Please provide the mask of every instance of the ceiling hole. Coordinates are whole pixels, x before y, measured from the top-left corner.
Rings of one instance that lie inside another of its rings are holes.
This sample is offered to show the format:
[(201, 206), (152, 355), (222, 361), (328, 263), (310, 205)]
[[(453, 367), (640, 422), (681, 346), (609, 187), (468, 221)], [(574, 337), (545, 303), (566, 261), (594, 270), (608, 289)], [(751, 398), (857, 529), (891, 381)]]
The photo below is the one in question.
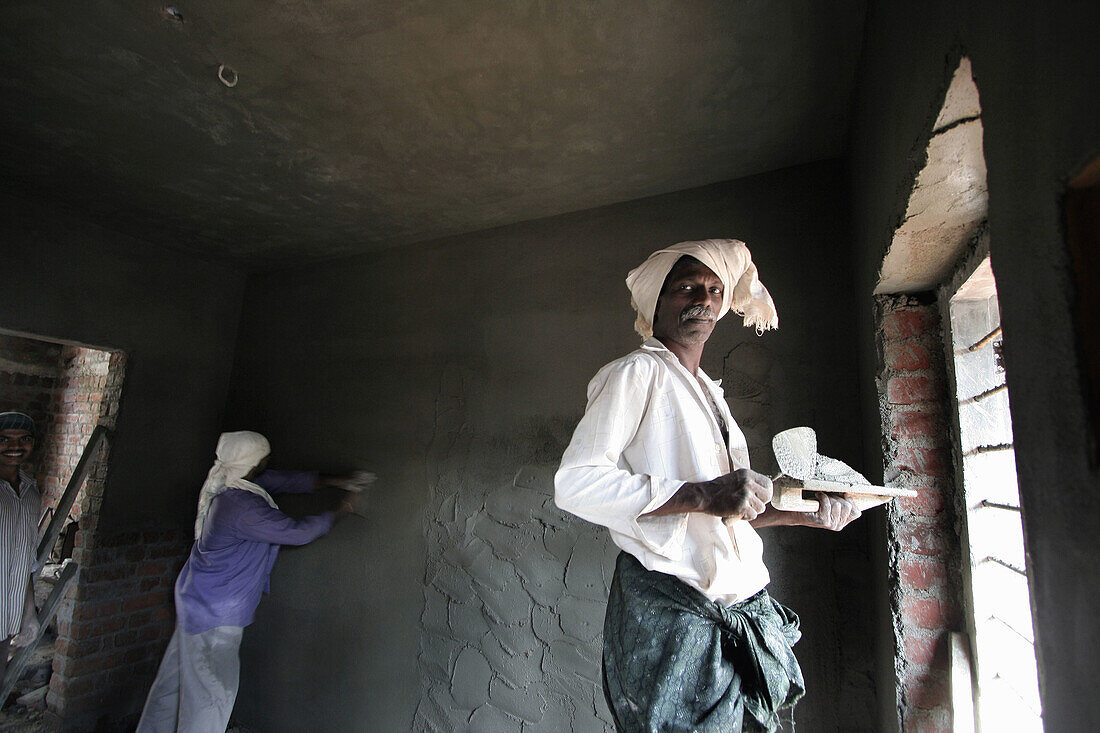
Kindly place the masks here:
[(226, 86), (231, 88), (237, 85), (238, 79), (237, 72), (233, 69), (222, 63), (218, 68), (217, 74), (220, 81)]

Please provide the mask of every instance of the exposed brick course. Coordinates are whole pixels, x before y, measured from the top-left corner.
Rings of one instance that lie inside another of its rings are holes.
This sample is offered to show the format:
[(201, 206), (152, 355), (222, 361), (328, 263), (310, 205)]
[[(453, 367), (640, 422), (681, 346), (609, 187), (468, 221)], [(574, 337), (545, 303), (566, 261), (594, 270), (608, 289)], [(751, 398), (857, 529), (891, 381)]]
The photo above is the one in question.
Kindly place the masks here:
[[(63, 719), (78, 719), (114, 705), (119, 699), (139, 699), (147, 688), (172, 631), (174, 620), (172, 586), (190, 545), (190, 535), (178, 532), (120, 533), (105, 536), (97, 533), (91, 548), (87, 551), (81, 580), (66, 601), (59, 627), (57, 672), (51, 680), (48, 699), (51, 710)], [(141, 589), (144, 582), (152, 582), (154, 590)]]
[(906, 411), (896, 410), (890, 414), (890, 434), (892, 438), (915, 439), (921, 439), (942, 429), (942, 417), (935, 412), (928, 412), (913, 410)]
[[(96, 424), (102, 421), (112, 425), (120, 394), (125, 361), (125, 354), (0, 334), (0, 409), (16, 409), (29, 413), (38, 425), (39, 434), (31, 465), (43, 497), (43, 509), (49, 511), (57, 504)], [(71, 519), (79, 521), (84, 514), (96, 514), (103, 494), (106, 462), (101, 460), (93, 466), (70, 514)]]
[(901, 371), (913, 371), (927, 369), (932, 366), (932, 356), (927, 346), (918, 341), (893, 341), (887, 344), (884, 355), (887, 367)]
[(943, 563), (934, 559), (926, 558), (904, 557), (899, 563), (899, 574), (901, 581), (908, 587), (920, 591), (929, 591), (938, 590), (944, 587), (946, 582), (945, 568)]
[(942, 707), (938, 707), (930, 710), (918, 708), (914, 706), (907, 709), (903, 714), (902, 729), (905, 733), (952, 733), (953, 729), (949, 712)]
[(907, 445), (898, 448), (894, 458), (895, 467), (903, 471), (913, 474), (930, 477), (945, 477), (950, 463), (950, 453), (945, 454), (942, 448), (928, 448), (911, 445)]
[(925, 402), (934, 402), (939, 399), (942, 388), (942, 384), (932, 376), (917, 375), (915, 376), (893, 376), (889, 378), (887, 389), (888, 397), (891, 404), (898, 405), (912, 405)]
[(908, 487), (918, 491), (918, 496), (914, 498), (904, 498), (896, 500), (897, 506), (908, 514), (925, 517), (936, 517), (943, 511), (945, 506), (943, 493), (939, 488), (932, 486), (923, 486), (919, 485)]
[(889, 533), (893, 541), (891, 561), (898, 586), (893, 608), (897, 655), (900, 728), (908, 733), (951, 731), (952, 722), (948, 678), (947, 634), (960, 627), (961, 590), (959, 586), (960, 544), (954, 522), (951, 437), (945, 416), (950, 414), (938, 306), (907, 296), (885, 296), (878, 298), (881, 407), (885, 450), (885, 474), (893, 485), (917, 489), (919, 497), (892, 502), (888, 508)]
[(940, 707), (949, 694), (948, 685), (949, 677), (943, 672), (929, 671), (921, 675), (919, 679), (912, 681), (920, 684), (910, 684), (908, 692), (911, 704), (918, 709), (935, 711)]
[(923, 598), (909, 596), (902, 598), (902, 613), (907, 623), (918, 628), (933, 631), (938, 631), (944, 628), (946, 624), (946, 615), (939, 599), (935, 598)]
[(917, 337), (921, 338), (938, 329), (939, 325), (939, 319), (934, 307), (923, 305), (911, 299), (898, 308), (885, 313), (881, 320), (883, 332), (888, 343), (912, 337)]
[(943, 664), (941, 660), (935, 659), (939, 655), (944, 654), (945, 645), (937, 638), (922, 636), (907, 636), (904, 641), (904, 658), (913, 665), (927, 666), (935, 664)]
[(949, 552), (954, 545), (953, 530), (941, 522), (917, 515), (907, 517), (905, 522), (897, 528), (898, 548), (906, 551), (904, 555), (899, 555), (899, 561), (911, 559), (915, 556), (928, 556), (936, 558), (942, 562), (944, 555)]

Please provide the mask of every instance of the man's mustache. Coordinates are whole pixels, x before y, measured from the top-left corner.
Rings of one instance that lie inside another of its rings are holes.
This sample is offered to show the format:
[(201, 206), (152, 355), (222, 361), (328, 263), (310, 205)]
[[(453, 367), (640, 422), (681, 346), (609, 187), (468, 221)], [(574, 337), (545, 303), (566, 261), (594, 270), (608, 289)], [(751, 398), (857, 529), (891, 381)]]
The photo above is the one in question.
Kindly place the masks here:
[(682, 323), (692, 319), (697, 319), (716, 320), (712, 309), (704, 305), (692, 306), (682, 312), (680, 318), (680, 322)]

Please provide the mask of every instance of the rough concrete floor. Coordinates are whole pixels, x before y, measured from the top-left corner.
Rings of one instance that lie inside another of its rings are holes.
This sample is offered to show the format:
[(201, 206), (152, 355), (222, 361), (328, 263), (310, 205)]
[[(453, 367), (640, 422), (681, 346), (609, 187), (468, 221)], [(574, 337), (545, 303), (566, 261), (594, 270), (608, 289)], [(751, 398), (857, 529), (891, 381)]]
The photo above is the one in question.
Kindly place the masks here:
[(61, 730), (49, 725), (44, 719), (44, 694), (35, 695), (33, 700), (24, 700), (25, 705), (17, 702), (21, 697), (47, 686), (50, 678), (56, 637), (56, 633), (52, 628), (47, 631), (42, 643), (38, 646), (11, 694), (0, 712), (0, 733)]
[(60, 733), (60, 727), (45, 720), (45, 714), (43, 710), (29, 709), (13, 705), (0, 712), (0, 733)]
[[(0, 733), (54, 733), (62, 730), (58, 725), (47, 720), (45, 714), (44, 688), (48, 686), (51, 674), (57, 633), (55, 623), (51, 623), (22, 674), (0, 712)], [(35, 584), (36, 606), (41, 609), (52, 590), (58, 565), (48, 564)], [(30, 699), (25, 699), (21, 705), (18, 699), (36, 691), (41, 691)]]

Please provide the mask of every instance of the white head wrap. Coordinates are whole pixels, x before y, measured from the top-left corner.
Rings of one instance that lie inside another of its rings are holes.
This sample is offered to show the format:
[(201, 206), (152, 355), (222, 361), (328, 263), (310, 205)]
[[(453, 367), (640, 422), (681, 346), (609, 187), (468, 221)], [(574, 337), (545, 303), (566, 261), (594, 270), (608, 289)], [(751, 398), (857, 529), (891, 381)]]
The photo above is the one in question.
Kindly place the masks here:
[(250, 431), (225, 432), (220, 436), (216, 450), (216, 461), (210, 470), (200, 493), (197, 517), (195, 525), (195, 539), (198, 540), (201, 536), (204, 523), (214, 497), (230, 488), (240, 489), (254, 493), (265, 499), (271, 507), (278, 507), (270, 495), (261, 487), (243, 478), (270, 453), (270, 444), (263, 435)]
[(638, 313), (634, 328), (644, 339), (652, 336), (652, 325), (658, 299), (666, 278), (677, 261), (684, 256), (694, 257), (713, 271), (724, 285), (722, 306), (715, 317), (719, 319), (731, 310), (744, 317), (744, 325), (756, 328), (758, 333), (778, 327), (778, 315), (770, 295), (759, 279), (748, 248), (744, 242), (734, 239), (709, 239), (705, 240), (682, 242), (654, 252), (639, 266), (630, 271), (625, 281), (632, 294), (632, 305)]

